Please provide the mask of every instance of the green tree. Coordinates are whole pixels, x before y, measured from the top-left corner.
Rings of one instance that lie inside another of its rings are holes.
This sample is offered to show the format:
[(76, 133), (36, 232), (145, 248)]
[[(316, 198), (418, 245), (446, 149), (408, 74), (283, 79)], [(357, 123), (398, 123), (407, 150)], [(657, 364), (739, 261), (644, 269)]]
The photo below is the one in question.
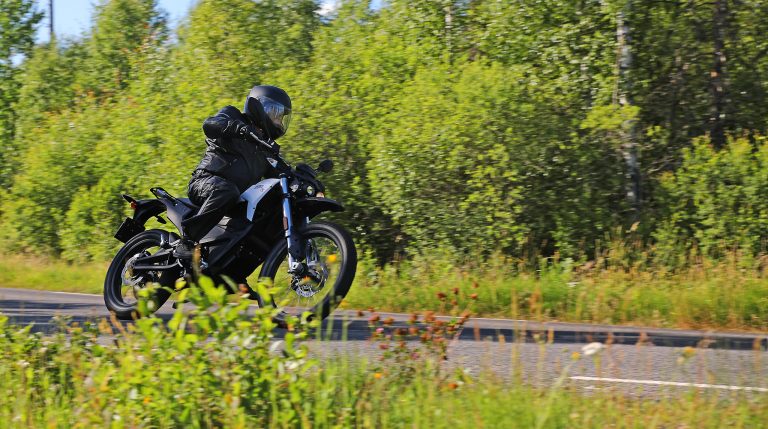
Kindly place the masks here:
[(87, 54), (78, 81), (84, 91), (106, 96), (113, 95), (128, 85), (132, 78), (132, 61), (141, 56), (149, 44), (160, 42), (166, 37), (166, 17), (158, 8), (156, 0), (103, 0), (95, 6), (93, 30), (85, 43)]
[(9, 165), (15, 161), (14, 150), (12, 143), (15, 132), (15, 114), (12, 107), (18, 96), (18, 84), (16, 80), (18, 69), (14, 63), (31, 50), (33, 43), (36, 26), (44, 16), (35, 10), (33, 0), (0, 0), (0, 186), (4, 188), (8, 185), (12, 172), (8, 169)]

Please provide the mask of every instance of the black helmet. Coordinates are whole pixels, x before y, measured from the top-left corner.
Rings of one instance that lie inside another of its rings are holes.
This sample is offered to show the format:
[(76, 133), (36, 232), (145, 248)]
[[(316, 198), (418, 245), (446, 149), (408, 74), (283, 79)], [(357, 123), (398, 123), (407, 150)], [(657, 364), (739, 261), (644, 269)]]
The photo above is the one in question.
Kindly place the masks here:
[(292, 107), (290, 98), (286, 92), (278, 87), (265, 85), (259, 85), (252, 88), (245, 102), (244, 113), (252, 123), (266, 132), (269, 138), (276, 139), (284, 135), (289, 125), (291, 118)]

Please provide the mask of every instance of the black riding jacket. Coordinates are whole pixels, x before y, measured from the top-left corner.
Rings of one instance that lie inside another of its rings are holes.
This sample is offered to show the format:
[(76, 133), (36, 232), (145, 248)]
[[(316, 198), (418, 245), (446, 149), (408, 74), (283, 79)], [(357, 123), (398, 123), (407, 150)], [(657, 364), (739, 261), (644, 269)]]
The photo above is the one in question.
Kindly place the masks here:
[(197, 167), (197, 170), (202, 170), (224, 178), (234, 183), (238, 188), (242, 192), (265, 177), (277, 177), (277, 171), (266, 161), (266, 153), (256, 144), (250, 142), (236, 135), (236, 130), (239, 124), (248, 122), (247, 118), (236, 108), (232, 106), (226, 106), (215, 115), (205, 120), (203, 124), (207, 147), (205, 155)]

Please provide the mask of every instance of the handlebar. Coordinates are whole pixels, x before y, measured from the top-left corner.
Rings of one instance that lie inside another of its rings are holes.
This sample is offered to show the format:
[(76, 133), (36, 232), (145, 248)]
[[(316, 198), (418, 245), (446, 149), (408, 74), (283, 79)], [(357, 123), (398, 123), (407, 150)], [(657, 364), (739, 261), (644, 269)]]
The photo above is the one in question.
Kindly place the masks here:
[(258, 144), (270, 152), (276, 155), (279, 154), (280, 147), (275, 141), (271, 140), (263, 140), (257, 135), (253, 132), (249, 131), (246, 135), (247, 135), (248, 139), (257, 144)]

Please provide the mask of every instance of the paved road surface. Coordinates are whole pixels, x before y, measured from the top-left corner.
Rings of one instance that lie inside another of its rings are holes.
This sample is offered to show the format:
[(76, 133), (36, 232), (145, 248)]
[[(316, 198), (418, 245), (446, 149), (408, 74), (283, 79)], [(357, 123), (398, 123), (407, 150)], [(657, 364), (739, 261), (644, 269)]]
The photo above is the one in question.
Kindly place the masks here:
[[(640, 394), (678, 393), (698, 389), (729, 395), (768, 395), (768, 334), (743, 334), (564, 323), (540, 323), (514, 320), (477, 318), (471, 320), (458, 339), (450, 343), (447, 365), (464, 369), (475, 375), (483, 373), (512, 380), (518, 374), (529, 382), (544, 386), (550, 385), (564, 373), (567, 382), (587, 390), (614, 389)], [(34, 324), (33, 330), (47, 331), (55, 328), (52, 318), (56, 315), (68, 315), (75, 321), (105, 317), (107, 313), (100, 295), (62, 293), (0, 288), (0, 312), (19, 325)], [(319, 355), (346, 353), (366, 355), (375, 359), (379, 352), (376, 344), (369, 341), (370, 333), (366, 316), (360, 317), (354, 311), (341, 311), (332, 325), (330, 341), (313, 342), (310, 347)], [(572, 359), (573, 352), (581, 352), (583, 346), (594, 341), (612, 343), (595, 358), (582, 356), (577, 362)], [(380, 313), (382, 318), (393, 317), (396, 326), (405, 326), (409, 315)], [(169, 303), (158, 312), (165, 319), (174, 312)], [(696, 347), (695, 353), (682, 358), (685, 346)]]

